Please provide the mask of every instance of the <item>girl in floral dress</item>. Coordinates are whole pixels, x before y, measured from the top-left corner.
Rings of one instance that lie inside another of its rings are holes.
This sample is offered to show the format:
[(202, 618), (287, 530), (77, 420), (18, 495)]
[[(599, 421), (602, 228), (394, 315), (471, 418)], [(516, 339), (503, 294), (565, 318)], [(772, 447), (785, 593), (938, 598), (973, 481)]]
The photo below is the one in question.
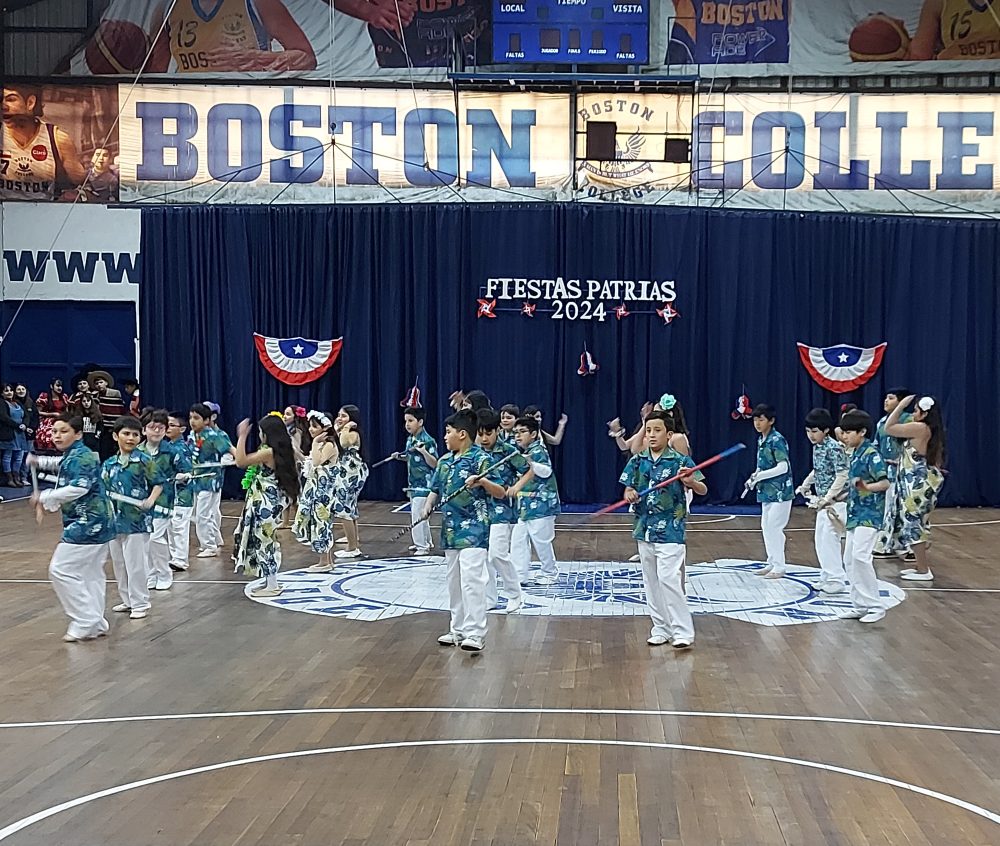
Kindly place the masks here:
[(55, 420), (68, 410), (69, 398), (64, 392), (62, 380), (57, 378), (52, 380), (49, 387), (49, 391), (40, 393), (36, 400), (36, 407), (39, 417), (39, 424), (36, 436), (36, 449), (49, 452), (56, 450), (52, 439), (52, 431)]
[(939, 405), (933, 396), (923, 396), (918, 399), (913, 410), (911, 422), (899, 423), (900, 417), (916, 397), (912, 395), (900, 401), (885, 423), (885, 433), (892, 437), (908, 439), (901, 451), (894, 489), (895, 507), (888, 547), (888, 551), (902, 555), (908, 548), (915, 555), (915, 567), (901, 570), (901, 579), (915, 581), (931, 581), (934, 577), (928, 560), (927, 551), (930, 544), (930, 516), (936, 505), (937, 497), (944, 481), (942, 468), (945, 456), (945, 432)]
[(298, 541), (311, 547), (320, 557), (318, 563), (307, 568), (307, 571), (323, 573), (332, 571), (331, 551), (334, 543), (334, 531), (333, 516), (336, 487), (337, 462), (339, 454), (336, 434), (330, 417), (322, 412), (310, 411), (308, 417), (309, 433), (311, 437), (310, 454), (305, 463), (305, 482), (292, 530)]
[(281, 551), (277, 536), (284, 511), (299, 495), (299, 481), (291, 442), (280, 413), (272, 413), (258, 422), (261, 448), (249, 455), (245, 449), (252, 424), (247, 418), (237, 427), (238, 441), (235, 447), (236, 465), (243, 468), (257, 468), (251, 471), (244, 508), (234, 534), (234, 557), (236, 573), (242, 571), (257, 578), (264, 577), (264, 583), (250, 589), (251, 596), (277, 596), (283, 591), (276, 581), (281, 562)]
[(334, 424), (339, 443), (340, 455), (336, 479), (334, 512), (336, 517), (342, 520), (347, 540), (347, 549), (333, 553), (336, 558), (356, 558), (361, 556), (357, 523), (358, 515), (358, 498), (368, 476), (369, 469), (364, 459), (363, 451), (360, 410), (355, 405), (346, 405), (340, 409)]

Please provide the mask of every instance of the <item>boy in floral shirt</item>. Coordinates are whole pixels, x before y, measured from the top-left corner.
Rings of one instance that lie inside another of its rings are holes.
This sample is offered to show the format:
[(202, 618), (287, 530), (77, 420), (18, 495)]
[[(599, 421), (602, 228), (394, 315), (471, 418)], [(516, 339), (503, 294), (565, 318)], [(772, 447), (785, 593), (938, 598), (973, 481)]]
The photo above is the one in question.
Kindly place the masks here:
[(851, 597), (853, 608), (845, 617), (849, 619), (858, 619), (863, 623), (874, 623), (885, 617), (885, 610), (880, 598), (877, 578), (873, 563), (873, 552), (878, 532), (883, 520), (885, 492), (890, 486), (886, 464), (870, 437), (874, 430), (873, 421), (868, 414), (860, 410), (853, 410), (843, 416), (840, 425), (846, 446), (852, 450), (849, 473), (847, 513), (847, 539), (844, 557), (847, 573), (851, 583)]
[(450, 452), (439, 460), (429, 485), (430, 491), (420, 518), (426, 521), (438, 500), (442, 501), (443, 518), (440, 542), (448, 568), (447, 577), (451, 620), (449, 632), (438, 638), (440, 644), (450, 646), (459, 645), (464, 651), (479, 652), (484, 648), (487, 629), (486, 586), (488, 578), (487, 567), (487, 553), (489, 537), (489, 523), (486, 492), (481, 483), (481, 478), (489, 466), (488, 456), (475, 443), (478, 428), (476, 414), (470, 411), (459, 411), (445, 420), (445, 445)]
[[(686, 489), (703, 496), (707, 488), (700, 473), (683, 473), (695, 465), (692, 459), (671, 449), (669, 443), (676, 425), (668, 411), (654, 410), (646, 416), (644, 425), (647, 448), (630, 458), (618, 481), (625, 486), (625, 498), (634, 508), (634, 537), (637, 541), (647, 602), (653, 623), (648, 645), (657, 646), (672, 642), (676, 649), (691, 647), (694, 637), (693, 622), (682, 584), (682, 574), (686, 553), (685, 541), (687, 508)], [(679, 475), (680, 479), (653, 490), (654, 486)]]

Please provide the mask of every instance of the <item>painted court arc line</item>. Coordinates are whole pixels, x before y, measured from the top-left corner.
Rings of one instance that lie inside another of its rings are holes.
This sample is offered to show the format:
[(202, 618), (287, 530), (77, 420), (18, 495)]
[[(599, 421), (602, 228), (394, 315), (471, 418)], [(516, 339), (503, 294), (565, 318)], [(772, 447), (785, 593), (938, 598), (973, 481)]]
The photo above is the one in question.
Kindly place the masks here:
[(478, 738), (474, 739), (442, 739), (386, 742), (293, 751), (227, 761), (160, 775), (116, 786), (75, 798), (27, 816), (0, 829), (0, 841), (7, 839), (31, 826), (64, 812), (107, 797), (189, 776), (203, 774), (240, 766), (339, 753), (429, 747), (528, 745), (603, 746), (626, 747), (704, 753), (791, 765), (858, 778), (938, 800), (981, 817), (1000, 826), (1000, 815), (983, 807), (950, 795), (881, 775), (814, 761), (724, 748), (646, 741), (556, 738)]
[(359, 707), (340, 707), (182, 713), (178, 714), (154, 714), (0, 723), (0, 730), (105, 725), (121, 723), (286, 716), (392, 714), (435, 714), (534, 715), (701, 718), (816, 723), (824, 724), (972, 734), (1000, 737), (1000, 728), (978, 727), (814, 715), (788, 715), (733, 712), (695, 711), (652, 709), (618, 709), (470, 706), (411, 706)]

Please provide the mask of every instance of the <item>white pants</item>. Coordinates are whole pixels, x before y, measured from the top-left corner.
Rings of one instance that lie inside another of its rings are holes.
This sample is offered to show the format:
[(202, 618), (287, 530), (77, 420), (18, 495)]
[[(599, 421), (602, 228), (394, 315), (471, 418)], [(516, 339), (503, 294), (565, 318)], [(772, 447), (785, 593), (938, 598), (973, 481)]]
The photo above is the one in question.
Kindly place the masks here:
[(784, 529), (789, 521), (792, 501), (768, 502), (762, 503), (761, 527), (767, 559), (767, 563), (773, 566), (775, 572), (783, 573), (786, 567), (785, 550), (786, 539)]
[(104, 567), (108, 554), (108, 544), (83, 545), (62, 542), (57, 545), (49, 565), (49, 576), (54, 590), (70, 622), (67, 632), (71, 636), (81, 638), (95, 636), (109, 629), (108, 621), (104, 618), (106, 589)]
[(877, 529), (866, 527), (858, 527), (848, 530), (844, 558), (846, 571), (851, 583), (851, 600), (855, 609), (865, 611), (880, 609), (882, 605), (879, 594), (878, 584), (872, 557), (877, 535)]
[(559, 572), (553, 549), (555, 530), (555, 515), (524, 521), (519, 521), (512, 533), (511, 556), (517, 576), (522, 581), (527, 581), (530, 565), (530, 549), (532, 545), (540, 562), (542, 575), (553, 577), (557, 577)]
[(418, 551), (427, 551), (433, 547), (430, 522), (429, 520), (416, 524), (422, 514), (427, 500), (427, 496), (410, 496), (411, 535), (412, 540)]
[(149, 578), (168, 583), (172, 582), (172, 572), (169, 565), (170, 559), (170, 551), (168, 539), (168, 532), (170, 527), (171, 517), (153, 517), (153, 530), (149, 538)]
[[(817, 510), (814, 537), (814, 542), (817, 558), (824, 578), (843, 582), (845, 575), (844, 560), (841, 547), (842, 531), (835, 526), (828, 508)], [(845, 525), (847, 511), (846, 502), (838, 502), (830, 506), (840, 523), (841, 527)]]
[(195, 502), (194, 507), (196, 532), (201, 549), (219, 549), (223, 543), (223, 538), (221, 532), (221, 492), (200, 491), (195, 494)]
[(497, 573), (503, 581), (505, 593), (509, 602), (520, 602), (522, 598), (520, 579), (511, 559), (511, 538), (516, 524), (497, 523), (490, 526), (489, 542), (487, 562), (488, 573), (487, 592), (487, 608), (493, 608), (498, 604)]
[(486, 586), (487, 582), (487, 549), (473, 548), (460, 550), (446, 549), (444, 554), (447, 565), (447, 578), (450, 610), (451, 614), (451, 631), (464, 637), (474, 637), (485, 639), (487, 630)]
[(684, 544), (637, 541), (647, 603), (652, 621), (651, 636), (659, 635), (676, 639), (693, 640), (694, 634), (693, 620), (681, 584), (681, 572), (685, 561), (686, 549)]
[(147, 584), (149, 575), (149, 534), (120, 534), (110, 541), (109, 545), (115, 577), (122, 602), (134, 611), (148, 610), (151, 606)]
[(179, 507), (175, 506), (170, 521), (167, 534), (169, 550), (169, 563), (177, 566), (181, 569), (186, 569), (188, 565), (190, 529), (193, 507)]
[(531, 560), (531, 543), (526, 525), (524, 521), (519, 520), (511, 529), (510, 554), (517, 575), (520, 581), (527, 581)]

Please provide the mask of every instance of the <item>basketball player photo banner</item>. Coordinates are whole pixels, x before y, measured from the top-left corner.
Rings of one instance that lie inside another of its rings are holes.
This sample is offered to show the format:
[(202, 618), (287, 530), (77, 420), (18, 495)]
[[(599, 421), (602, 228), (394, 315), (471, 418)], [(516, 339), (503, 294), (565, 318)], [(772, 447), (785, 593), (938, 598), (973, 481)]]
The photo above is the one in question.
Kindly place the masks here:
[(119, 200), (118, 153), (118, 91), (115, 85), (95, 86), (41, 85), (18, 82), (5, 82), (3, 88), (4, 102), (2, 136), (0, 143), (0, 201), (65, 202), (73, 202), (80, 193), (82, 202), (111, 203)]
[(398, 0), (345, 4), (332, 0), (112, 0), (95, 30), (69, 60), (70, 74), (135, 76), (149, 54), (143, 75), (182, 75), (189, 79), (229, 77), (369, 78), (409, 79), (411, 64), (421, 78), (442, 79), (460, 51), (466, 67), (489, 60), (491, 0), (438, 0), (432, 3)]
[(863, 348), (842, 344), (824, 348), (812, 347), (802, 343), (797, 344), (800, 359), (810, 376), (822, 387), (836, 394), (844, 394), (861, 387), (873, 377), (881, 365), (887, 345), (884, 341), (875, 347)]
[(803, 0), (738, 0), (663, 0), (666, 8), (661, 19), (668, 21), (663, 63), (676, 73), (678, 68), (691, 67), (713, 76), (712, 66), (723, 64), (726, 77), (767, 74), (858, 75), (877, 73), (881, 75), (982, 72), (1000, 68), (1000, 13), (994, 0), (829, 0), (820, 3)]
[(299, 338), (273, 338), (254, 333), (254, 342), (261, 362), (270, 374), (283, 383), (296, 386), (306, 384), (322, 377), (336, 361), (342, 348), (343, 338), (328, 340), (314, 340)]

